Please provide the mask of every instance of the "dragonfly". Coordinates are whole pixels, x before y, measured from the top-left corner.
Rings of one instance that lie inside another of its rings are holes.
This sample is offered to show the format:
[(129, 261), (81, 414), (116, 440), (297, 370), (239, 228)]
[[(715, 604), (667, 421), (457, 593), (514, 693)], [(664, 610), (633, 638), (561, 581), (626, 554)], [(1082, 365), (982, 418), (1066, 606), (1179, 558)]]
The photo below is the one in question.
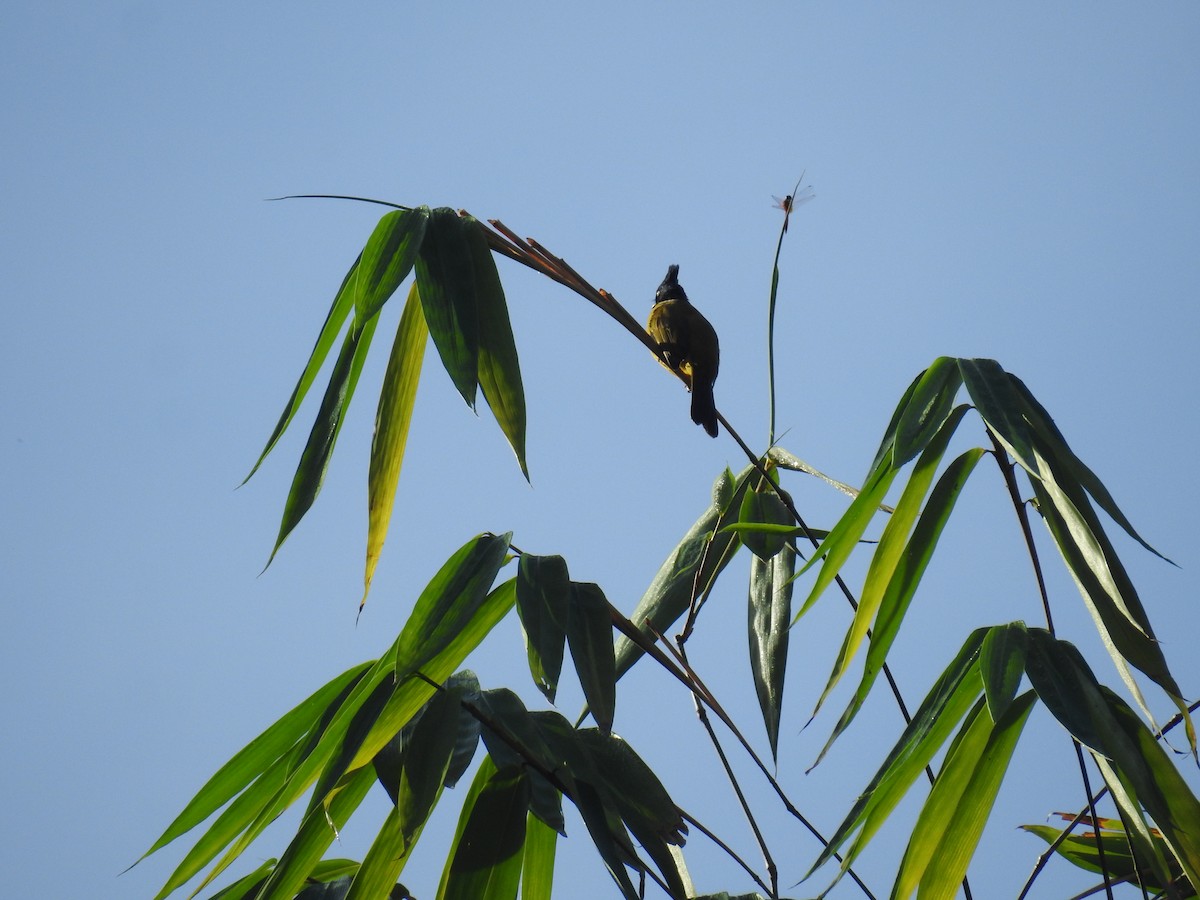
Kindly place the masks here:
[(773, 195), (774, 207), (784, 211), (785, 219), (783, 230), (786, 234), (790, 214), (795, 207), (812, 200), (816, 196), (812, 186), (808, 186), (782, 198)]

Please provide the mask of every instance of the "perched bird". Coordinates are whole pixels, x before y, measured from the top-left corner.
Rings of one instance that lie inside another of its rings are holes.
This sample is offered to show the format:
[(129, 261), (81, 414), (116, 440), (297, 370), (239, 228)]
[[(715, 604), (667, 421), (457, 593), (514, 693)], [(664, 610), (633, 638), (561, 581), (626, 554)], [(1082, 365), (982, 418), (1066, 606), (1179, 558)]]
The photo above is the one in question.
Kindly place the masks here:
[(713, 394), (713, 388), (719, 369), (719, 345), (717, 335), (712, 326), (689, 301), (683, 288), (678, 281), (679, 265), (673, 264), (668, 267), (667, 275), (657, 289), (647, 328), (650, 335), (657, 343), (669, 367), (681, 374), (692, 393), (691, 418), (697, 424), (702, 425), (710, 436), (717, 437), (717, 414)]

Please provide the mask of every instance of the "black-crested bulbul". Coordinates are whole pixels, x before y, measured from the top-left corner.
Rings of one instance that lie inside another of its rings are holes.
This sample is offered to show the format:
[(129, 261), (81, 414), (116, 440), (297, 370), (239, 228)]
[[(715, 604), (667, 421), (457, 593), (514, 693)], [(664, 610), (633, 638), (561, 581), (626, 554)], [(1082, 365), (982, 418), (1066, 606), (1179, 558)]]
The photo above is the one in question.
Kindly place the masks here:
[(678, 279), (679, 265), (672, 264), (657, 290), (647, 327), (648, 333), (657, 343), (668, 365), (683, 376), (691, 392), (691, 419), (713, 437), (717, 436), (717, 415), (713, 393), (713, 388), (719, 369), (719, 342), (714, 328), (690, 302)]

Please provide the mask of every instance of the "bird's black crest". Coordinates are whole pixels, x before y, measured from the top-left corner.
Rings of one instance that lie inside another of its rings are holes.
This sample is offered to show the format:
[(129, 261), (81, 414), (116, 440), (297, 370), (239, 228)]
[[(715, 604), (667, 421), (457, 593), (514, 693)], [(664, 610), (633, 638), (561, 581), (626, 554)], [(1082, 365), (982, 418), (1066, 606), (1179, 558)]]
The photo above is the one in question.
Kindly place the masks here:
[(670, 264), (666, 276), (656, 291), (655, 302), (661, 302), (669, 300), (687, 300), (687, 296), (678, 280), (679, 264)]

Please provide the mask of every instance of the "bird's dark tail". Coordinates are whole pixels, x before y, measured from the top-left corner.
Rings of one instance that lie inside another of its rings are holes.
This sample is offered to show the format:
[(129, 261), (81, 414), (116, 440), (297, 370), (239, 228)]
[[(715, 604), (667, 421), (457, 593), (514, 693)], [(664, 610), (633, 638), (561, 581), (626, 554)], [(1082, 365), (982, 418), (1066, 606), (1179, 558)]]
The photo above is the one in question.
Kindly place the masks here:
[(718, 431), (717, 415), (712, 384), (695, 384), (693, 388), (690, 411), (693, 422), (703, 426), (706, 432), (712, 437), (717, 437)]

